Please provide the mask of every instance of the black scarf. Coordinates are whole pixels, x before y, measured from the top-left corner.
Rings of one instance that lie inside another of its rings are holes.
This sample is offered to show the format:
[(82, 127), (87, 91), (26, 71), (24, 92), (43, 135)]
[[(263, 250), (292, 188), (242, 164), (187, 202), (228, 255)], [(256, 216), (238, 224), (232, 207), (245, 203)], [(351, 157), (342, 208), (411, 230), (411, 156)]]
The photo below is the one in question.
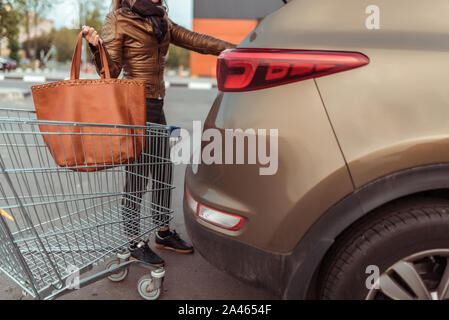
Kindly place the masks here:
[(147, 20), (151, 24), (158, 43), (161, 43), (164, 39), (168, 30), (168, 24), (165, 18), (166, 11), (165, 7), (160, 4), (162, 3), (155, 4), (150, 0), (122, 0), (123, 6), (129, 8), (135, 13), (141, 16)]

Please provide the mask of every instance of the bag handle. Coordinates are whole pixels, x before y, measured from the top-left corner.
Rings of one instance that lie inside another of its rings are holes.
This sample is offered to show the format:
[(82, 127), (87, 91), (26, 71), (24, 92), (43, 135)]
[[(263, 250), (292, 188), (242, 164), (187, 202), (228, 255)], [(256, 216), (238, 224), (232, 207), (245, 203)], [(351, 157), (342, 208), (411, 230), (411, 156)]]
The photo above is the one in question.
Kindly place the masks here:
[[(71, 67), (70, 80), (78, 80), (80, 76), (81, 55), (82, 47), (82, 43), (83, 37), (82, 32), (80, 32), (73, 55)], [(99, 41), (98, 48), (99, 50), (101, 63), (104, 68), (105, 74), (102, 78), (110, 79), (110, 72), (108, 62), (105, 51), (103, 45)]]

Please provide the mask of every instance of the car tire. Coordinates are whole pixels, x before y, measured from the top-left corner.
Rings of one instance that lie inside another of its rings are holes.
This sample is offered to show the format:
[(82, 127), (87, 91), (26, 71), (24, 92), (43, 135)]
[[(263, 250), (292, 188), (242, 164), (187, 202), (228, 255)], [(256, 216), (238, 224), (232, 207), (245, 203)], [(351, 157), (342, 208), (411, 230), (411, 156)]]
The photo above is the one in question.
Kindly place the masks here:
[[(449, 286), (449, 200), (437, 198), (421, 198), (398, 201), (380, 208), (368, 216), (358, 221), (339, 237), (330, 251), (326, 256), (319, 274), (318, 298), (323, 299), (351, 300), (372, 299), (449, 299), (448, 289), (440, 289), (439, 284), (445, 276)], [(439, 291), (441, 296), (435, 297)]]

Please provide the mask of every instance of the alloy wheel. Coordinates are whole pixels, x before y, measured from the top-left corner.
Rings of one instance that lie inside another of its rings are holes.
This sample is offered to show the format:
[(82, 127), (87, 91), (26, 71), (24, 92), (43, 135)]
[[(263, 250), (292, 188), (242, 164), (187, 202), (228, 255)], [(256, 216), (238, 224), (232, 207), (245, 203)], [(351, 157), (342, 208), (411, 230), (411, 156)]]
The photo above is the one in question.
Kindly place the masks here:
[(449, 249), (437, 249), (435, 250), (429, 250), (420, 252), (407, 257), (397, 262), (390, 267), (380, 276), (377, 288), (372, 288), (365, 299), (370, 300), (449, 300)]

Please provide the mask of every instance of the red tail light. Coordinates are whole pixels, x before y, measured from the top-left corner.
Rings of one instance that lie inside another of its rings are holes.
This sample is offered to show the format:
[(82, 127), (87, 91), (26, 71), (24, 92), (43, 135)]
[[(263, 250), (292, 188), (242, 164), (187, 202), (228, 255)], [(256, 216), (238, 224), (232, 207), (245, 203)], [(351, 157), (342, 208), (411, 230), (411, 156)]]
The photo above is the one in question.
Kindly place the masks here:
[(355, 52), (326, 51), (289, 50), (273, 49), (236, 49), (225, 51), (219, 56), (217, 66), (217, 73), (218, 87), (220, 91), (229, 92), (236, 92), (249, 91), (272, 87), (294, 82), (323, 76), (356, 68), (368, 64), (370, 60), (365, 55)]

